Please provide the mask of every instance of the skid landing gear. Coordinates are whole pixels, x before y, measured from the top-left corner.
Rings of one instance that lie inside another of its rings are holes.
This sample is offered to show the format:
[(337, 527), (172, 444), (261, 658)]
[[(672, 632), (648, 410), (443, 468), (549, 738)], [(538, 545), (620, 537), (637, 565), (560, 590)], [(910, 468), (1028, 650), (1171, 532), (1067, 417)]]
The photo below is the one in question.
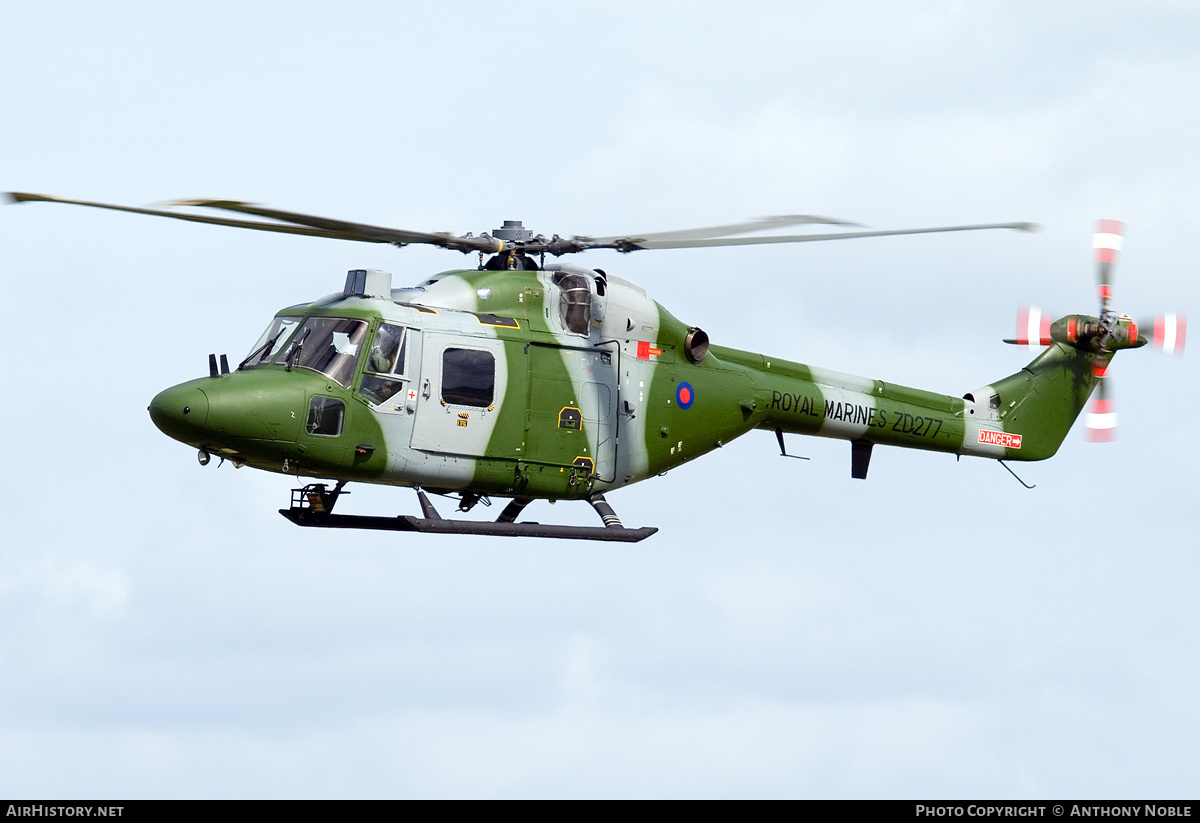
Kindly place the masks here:
[(606, 525), (599, 527), (568, 526), (514, 521), (531, 499), (513, 498), (495, 522), (455, 520), (441, 517), (422, 489), (416, 489), (423, 517), (404, 515), (389, 517), (351, 515), (335, 515), (332, 511), (344, 483), (339, 483), (331, 492), (322, 484), (314, 484), (293, 491), (291, 508), (279, 510), (282, 515), (297, 525), (311, 527), (406, 531), (437, 534), (467, 534), (512, 537), (540, 537), (618, 542), (638, 542), (657, 532), (655, 527), (625, 528), (601, 493), (592, 494), (588, 500)]

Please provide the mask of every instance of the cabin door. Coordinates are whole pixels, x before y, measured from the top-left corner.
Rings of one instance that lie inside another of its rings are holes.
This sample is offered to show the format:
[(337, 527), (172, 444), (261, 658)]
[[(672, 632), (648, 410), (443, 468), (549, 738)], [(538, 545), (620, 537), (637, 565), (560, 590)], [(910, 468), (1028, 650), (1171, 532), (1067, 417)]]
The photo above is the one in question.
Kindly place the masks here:
[(599, 480), (613, 481), (616, 470), (617, 423), (617, 352), (598, 349), (580, 349), (532, 344), (528, 347), (529, 391), (526, 421), (525, 460), (561, 466), (587, 465)]

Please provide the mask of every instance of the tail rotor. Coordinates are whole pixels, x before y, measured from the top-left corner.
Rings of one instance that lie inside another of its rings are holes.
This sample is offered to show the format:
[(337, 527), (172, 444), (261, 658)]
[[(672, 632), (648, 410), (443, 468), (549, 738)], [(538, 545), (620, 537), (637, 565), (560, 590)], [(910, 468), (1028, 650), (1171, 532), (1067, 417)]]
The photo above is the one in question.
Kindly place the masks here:
[(1093, 241), (1097, 271), (1099, 318), (1072, 314), (1053, 323), (1051, 314), (1032, 306), (1022, 306), (1018, 312), (1016, 337), (1008, 342), (1032, 347), (1063, 343), (1097, 355), (1093, 369), (1096, 389), (1087, 406), (1085, 420), (1088, 441), (1096, 442), (1116, 440), (1117, 416), (1113, 390), (1107, 373), (1113, 353), (1120, 349), (1141, 347), (1148, 342), (1168, 355), (1182, 355), (1186, 340), (1186, 317), (1181, 313), (1166, 313), (1139, 324), (1114, 308), (1113, 273), (1124, 242), (1125, 226), (1120, 220), (1097, 220)]

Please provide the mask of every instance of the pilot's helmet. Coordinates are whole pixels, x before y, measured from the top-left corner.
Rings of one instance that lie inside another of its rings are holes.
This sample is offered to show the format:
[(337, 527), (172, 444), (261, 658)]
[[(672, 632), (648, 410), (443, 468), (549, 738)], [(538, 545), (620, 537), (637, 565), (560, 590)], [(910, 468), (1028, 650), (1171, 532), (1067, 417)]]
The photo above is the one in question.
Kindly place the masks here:
[(389, 325), (381, 325), (377, 333), (372, 347), (369, 364), (372, 370), (378, 372), (385, 372), (390, 370), (400, 341), (400, 334), (396, 328)]

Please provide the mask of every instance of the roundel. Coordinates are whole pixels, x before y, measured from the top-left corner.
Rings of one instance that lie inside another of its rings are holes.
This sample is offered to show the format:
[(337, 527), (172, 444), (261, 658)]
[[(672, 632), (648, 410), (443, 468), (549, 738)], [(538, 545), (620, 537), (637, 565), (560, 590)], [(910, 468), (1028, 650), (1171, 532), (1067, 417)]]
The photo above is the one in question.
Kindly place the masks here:
[(687, 382), (682, 382), (677, 385), (676, 395), (677, 401), (680, 408), (686, 410), (690, 408), (693, 404), (695, 399), (695, 392), (692, 386)]

